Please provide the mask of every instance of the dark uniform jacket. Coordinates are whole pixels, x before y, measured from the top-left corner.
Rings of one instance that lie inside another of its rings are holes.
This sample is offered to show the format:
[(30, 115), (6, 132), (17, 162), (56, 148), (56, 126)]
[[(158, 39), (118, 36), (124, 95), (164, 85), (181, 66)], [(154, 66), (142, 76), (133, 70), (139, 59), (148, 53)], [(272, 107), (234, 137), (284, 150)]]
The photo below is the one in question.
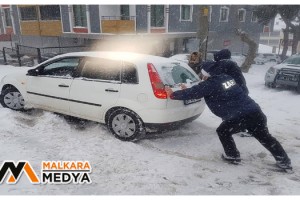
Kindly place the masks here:
[(201, 65), (202, 67), (201, 62), (197, 62), (199, 63), (188, 63), (188, 64), (193, 70), (197, 75), (199, 75), (201, 71)]
[(227, 74), (233, 78), (235, 78), (234, 79), (238, 85), (240, 85), (243, 91), (247, 94), (249, 94), (249, 93), (248, 89), (246, 85), (246, 81), (239, 66), (238, 67), (237, 63), (231, 60), (227, 59), (222, 59), (224, 60), (217, 61), (215, 66), (218, 67), (221, 72)]
[(171, 99), (180, 100), (187, 100), (200, 98), (204, 97), (207, 105), (212, 112), (223, 120), (235, 119), (250, 113), (255, 112), (261, 111), (260, 106), (246, 94), (242, 89), (235, 81), (232, 77), (226, 74), (220, 74), (209, 77), (207, 80), (200, 83), (199, 84), (187, 89), (176, 91), (170, 96)]

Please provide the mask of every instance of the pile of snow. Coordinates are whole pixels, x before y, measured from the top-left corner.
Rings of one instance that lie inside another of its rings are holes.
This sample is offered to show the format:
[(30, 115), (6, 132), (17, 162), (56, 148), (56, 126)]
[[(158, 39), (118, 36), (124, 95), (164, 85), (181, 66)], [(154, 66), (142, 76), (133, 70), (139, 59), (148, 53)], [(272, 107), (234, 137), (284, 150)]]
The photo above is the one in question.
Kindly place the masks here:
[[(63, 116), (43, 111), (36, 111), (28, 113), (21, 113), (0, 107), (0, 147), (1, 145), (0, 160), (28, 160), (37, 172), (41, 169), (41, 161), (46, 160), (58, 161), (79, 160), (90, 161), (92, 168), (92, 184), (88, 185), (32, 185), (24, 174), (16, 185), (10, 185), (3, 183), (0, 188), (0, 195), (17, 194), (42, 194), (63, 195), (67, 194), (96, 195), (218, 195), (299, 195), (300, 181), (300, 162), (299, 149), (300, 137), (299, 133), (300, 117), (299, 94), (291, 90), (273, 89), (264, 87), (264, 74), (272, 63), (268, 63), (264, 65), (253, 65), (249, 72), (245, 76), (250, 92), (250, 96), (261, 106), (268, 119), (270, 133), (279, 140), (291, 158), (295, 173), (289, 174), (273, 171), (275, 162), (270, 153), (252, 137), (241, 137), (235, 134), (234, 138), (243, 160), (241, 165), (232, 165), (225, 163), (219, 158), (223, 150), (215, 130), (222, 121), (206, 108), (203, 114), (196, 120), (189, 124), (183, 126), (177, 130), (164, 133), (149, 134), (146, 138), (136, 143), (119, 141), (111, 135), (105, 126), (92, 122), (87, 122), (84, 128), (78, 128), (77, 122), (67, 122)], [(17, 68), (0, 66), (0, 75)]]

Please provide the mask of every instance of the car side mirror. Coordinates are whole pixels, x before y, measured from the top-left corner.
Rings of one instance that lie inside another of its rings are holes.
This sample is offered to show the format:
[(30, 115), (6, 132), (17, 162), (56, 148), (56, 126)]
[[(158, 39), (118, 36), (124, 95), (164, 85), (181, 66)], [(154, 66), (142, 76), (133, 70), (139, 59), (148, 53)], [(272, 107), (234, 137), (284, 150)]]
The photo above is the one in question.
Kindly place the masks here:
[(32, 69), (28, 70), (28, 71), (26, 75), (31, 76), (38, 76), (39, 72), (39, 69)]

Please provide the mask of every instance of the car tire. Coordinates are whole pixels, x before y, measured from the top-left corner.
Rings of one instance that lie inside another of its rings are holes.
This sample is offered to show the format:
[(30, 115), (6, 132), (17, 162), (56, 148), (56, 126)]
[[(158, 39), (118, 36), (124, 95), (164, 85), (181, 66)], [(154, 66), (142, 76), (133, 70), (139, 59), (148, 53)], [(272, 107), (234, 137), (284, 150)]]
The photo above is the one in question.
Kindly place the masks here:
[(276, 88), (276, 84), (274, 83), (269, 83), (271, 88)]
[(1, 91), (0, 100), (0, 102), (3, 107), (13, 109), (11, 110), (21, 111), (25, 111), (24, 106), (25, 104), (24, 99), (22, 95), (16, 88), (12, 87), (8, 87)]
[(114, 111), (109, 115), (107, 123), (108, 128), (112, 133), (115, 137), (123, 141), (135, 141), (141, 139), (145, 134), (145, 128), (142, 119), (133, 112), (127, 109), (119, 109)]
[(298, 85), (296, 88), (296, 90), (299, 94), (300, 92), (300, 82), (299, 80)]
[(265, 86), (269, 87), (270, 88), (276, 88), (276, 84), (271, 82), (265, 82)]

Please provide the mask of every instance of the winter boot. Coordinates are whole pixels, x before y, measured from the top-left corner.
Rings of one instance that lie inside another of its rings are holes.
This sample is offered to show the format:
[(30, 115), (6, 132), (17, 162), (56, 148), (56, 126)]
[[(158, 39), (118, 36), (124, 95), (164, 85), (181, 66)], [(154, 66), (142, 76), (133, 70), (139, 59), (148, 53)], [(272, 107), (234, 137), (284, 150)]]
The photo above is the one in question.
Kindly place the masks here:
[(287, 170), (292, 170), (291, 162), (290, 159), (284, 159), (286, 160), (276, 161), (276, 164), (279, 168)]
[(224, 154), (222, 154), (221, 157), (223, 160), (231, 164), (236, 164), (236, 165), (240, 163), (241, 163), (241, 158), (239, 157), (231, 157)]

